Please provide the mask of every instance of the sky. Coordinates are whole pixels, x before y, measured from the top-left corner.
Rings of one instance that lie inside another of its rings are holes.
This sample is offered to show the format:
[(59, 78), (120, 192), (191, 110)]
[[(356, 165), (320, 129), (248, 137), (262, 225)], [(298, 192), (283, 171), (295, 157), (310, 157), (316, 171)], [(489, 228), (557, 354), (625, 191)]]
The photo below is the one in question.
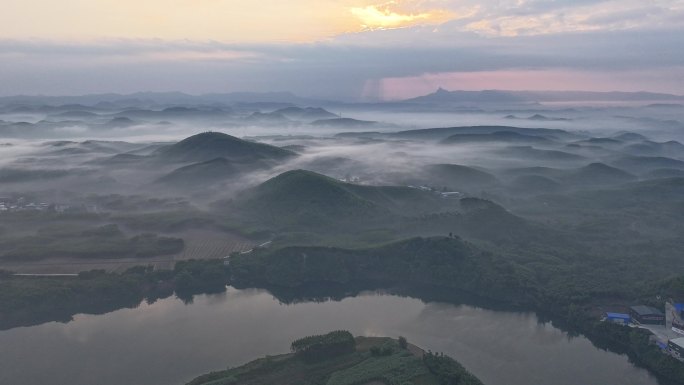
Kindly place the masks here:
[(440, 87), (453, 90), (507, 89), (535, 90), (650, 91), (684, 94), (684, 0), (404, 0), (386, 1), (358, 0), (32, 0), (6, 1), (0, 13), (0, 95), (29, 94), (69, 95), (91, 93), (151, 91), (181, 91), (192, 93), (247, 91), (289, 91), (305, 96), (354, 101), (393, 100), (429, 93)]

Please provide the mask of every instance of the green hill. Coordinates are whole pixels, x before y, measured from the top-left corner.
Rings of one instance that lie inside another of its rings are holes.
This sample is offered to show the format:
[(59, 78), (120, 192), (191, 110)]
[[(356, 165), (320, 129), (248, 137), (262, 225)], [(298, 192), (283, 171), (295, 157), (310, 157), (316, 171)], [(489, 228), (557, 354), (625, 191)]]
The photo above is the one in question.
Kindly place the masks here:
[(0, 183), (12, 183), (27, 182), (48, 180), (66, 177), (72, 175), (77, 175), (82, 174), (85, 170), (60, 170), (38, 169), (3, 168), (0, 171)]
[(510, 131), (499, 131), (494, 133), (474, 134), (456, 134), (448, 137), (440, 142), (442, 144), (457, 144), (480, 143), (537, 143), (546, 144), (551, 143), (549, 139), (540, 136), (526, 135)]
[(503, 207), (491, 201), (484, 199), (469, 197), (460, 200), (461, 209), (461, 213), (456, 230), (459, 234), (463, 234), (471, 237), (496, 243), (510, 242), (523, 243), (532, 240), (536, 240), (541, 237), (548, 236), (547, 232), (524, 219), (511, 213)]
[(341, 221), (346, 219), (371, 217), (380, 214), (389, 214), (373, 202), (363, 198), (351, 191), (346, 184), (320, 174), (302, 170), (296, 170), (283, 173), (265, 182), (244, 194), (238, 205), (253, 214), (271, 220), (275, 223), (284, 223), (316, 225), (323, 223)]
[(279, 175), (244, 193), (232, 205), (243, 213), (245, 217), (261, 223), (268, 223), (275, 227), (284, 229), (303, 228), (318, 230), (346, 227), (352, 225), (357, 228), (384, 225), (400, 216), (427, 211), (439, 210), (446, 203), (438, 194), (407, 187), (389, 186), (365, 186), (346, 183), (314, 172), (302, 170), (292, 170)]
[(487, 172), (466, 166), (453, 164), (437, 164), (426, 166), (424, 170), (430, 179), (430, 183), (436, 186), (443, 186), (452, 189), (463, 189), (489, 187), (498, 184), (497, 178)]
[(526, 167), (506, 169), (502, 171), (504, 171), (504, 175), (512, 177), (533, 175), (538, 176), (543, 176), (548, 178), (552, 178), (561, 177), (568, 171), (564, 169), (553, 168), (549, 167), (536, 166), (534, 167)]
[(216, 207), (230, 213), (236, 227), (258, 231), (268, 231), (277, 235), (274, 240), (277, 245), (295, 245), (299, 244), (355, 246), (371, 245), (416, 235), (427, 236), (442, 235), (454, 232), (469, 238), (498, 243), (505, 242), (526, 242), (533, 238), (545, 237), (548, 233), (490, 201), (474, 198), (453, 199), (443, 197), (440, 193), (416, 188), (396, 186), (367, 186), (345, 183), (310, 171), (294, 170), (279, 175), (250, 190), (244, 192), (233, 201), (216, 202)]
[[(348, 331), (337, 331), (322, 335), (306, 337), (292, 343), (293, 353), (265, 357), (235, 368), (203, 375), (191, 381), (188, 385), (291, 385), (310, 384), (333, 385), (395, 384), (408, 385), (412, 384), (433, 385), (449, 384), (454, 385), (482, 385), (480, 381), (457, 362), (447, 356), (427, 353), (402, 338), (398, 340), (380, 337), (353, 337)], [(308, 344), (303, 348), (299, 347), (303, 343)], [(312, 354), (306, 354), (311, 349)]]
[(644, 175), (645, 178), (650, 179), (669, 178), (680, 177), (684, 177), (684, 170), (667, 168), (660, 168), (662, 169), (657, 169), (649, 172)]
[(127, 153), (123, 153), (112, 156), (96, 159), (85, 164), (90, 164), (103, 166), (108, 167), (138, 167), (144, 164), (149, 160), (149, 156), (131, 154)]
[(635, 176), (623, 170), (600, 163), (592, 163), (584, 167), (580, 168), (566, 176), (566, 180), (571, 183), (589, 185), (600, 185), (617, 184), (630, 182), (636, 180)]
[(623, 132), (612, 137), (615, 139), (624, 142), (639, 142), (648, 140), (648, 138), (643, 135), (637, 133), (631, 132)]
[(160, 160), (172, 162), (204, 162), (218, 158), (224, 158), (233, 162), (247, 164), (262, 161), (273, 161), (282, 160), (295, 156), (295, 153), (275, 146), (243, 140), (223, 133), (213, 132), (206, 132), (192, 136), (174, 144), (159, 148), (152, 155)]
[(642, 181), (629, 184), (622, 190), (631, 192), (636, 197), (633, 199), (646, 199), (659, 200), (664, 203), (681, 202), (684, 195), (684, 177), (673, 177), (671, 178), (667, 178), (652, 180)]
[(504, 156), (516, 159), (517, 158), (527, 160), (557, 162), (576, 162), (584, 160), (586, 159), (582, 156), (562, 151), (554, 150), (548, 150), (538, 149), (531, 146), (512, 146), (496, 151)]
[(561, 190), (561, 184), (549, 178), (539, 175), (522, 175), (513, 179), (509, 186), (516, 192), (521, 193), (539, 194), (557, 192)]
[(644, 140), (624, 147), (623, 151), (635, 156), (663, 156), (677, 158), (684, 156), (684, 145), (676, 141), (671, 141), (660, 143), (648, 140)]
[(684, 161), (667, 157), (655, 156), (628, 156), (617, 159), (612, 162), (615, 166), (623, 168), (633, 172), (646, 172), (657, 169), (666, 168), (677, 169), (684, 170)]
[(516, 177), (512, 182), (512, 186), (519, 188), (525, 188), (524, 183), (528, 182), (541, 188), (548, 189), (549, 192), (559, 188), (559, 184), (565, 187), (575, 189), (582, 189), (621, 184), (631, 182), (637, 179), (636, 176), (618, 168), (597, 162), (579, 168), (565, 169), (542, 167), (536, 167), (520, 168), (507, 170), (507, 174)]
[(374, 121), (369, 121), (361, 120), (350, 118), (331, 118), (329, 119), (321, 119), (311, 122), (311, 125), (315, 126), (326, 127), (340, 128), (349, 127), (361, 127), (372, 126), (378, 123)]
[(293, 107), (288, 107), (273, 111), (290, 119), (304, 121), (311, 121), (329, 119), (339, 118), (338, 116), (322, 108), (306, 107), (307, 108)]
[(408, 139), (429, 140), (442, 140), (453, 135), (474, 134), (490, 134), (506, 132), (555, 140), (560, 139), (573, 139), (577, 136), (561, 129), (529, 128), (505, 126), (462, 126), (460, 127), (445, 127), (425, 129), (418, 129), (402, 131), (391, 134), (391, 136)]
[(579, 144), (594, 145), (602, 146), (611, 147), (619, 146), (625, 144), (621, 141), (613, 138), (593, 137), (587, 139), (575, 142), (575, 143)]
[(536, 286), (529, 271), (514, 262), (491, 253), (483, 252), (474, 246), (457, 238), (439, 237), (413, 238), (380, 246), (358, 249), (328, 247), (294, 246), (271, 250), (262, 250), (249, 254), (235, 256), (231, 258), (232, 283), (239, 286), (256, 287), (297, 288), (315, 284), (326, 284), (345, 285), (357, 283), (382, 283), (385, 287), (395, 284), (410, 286), (433, 285), (476, 294), (480, 297), (501, 300), (505, 299), (516, 302), (529, 300)]
[(173, 171), (157, 180), (157, 183), (178, 187), (195, 188), (203, 188), (204, 186), (224, 181), (239, 174), (239, 170), (235, 168), (231, 162), (224, 158), (218, 158), (207, 161), (193, 164), (179, 168)]

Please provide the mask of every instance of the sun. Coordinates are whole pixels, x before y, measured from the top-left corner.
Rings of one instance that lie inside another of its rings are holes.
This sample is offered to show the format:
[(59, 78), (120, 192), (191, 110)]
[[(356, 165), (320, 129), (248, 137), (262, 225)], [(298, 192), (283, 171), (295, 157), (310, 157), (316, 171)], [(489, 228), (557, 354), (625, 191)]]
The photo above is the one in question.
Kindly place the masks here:
[(420, 24), (433, 24), (440, 23), (449, 19), (451, 13), (441, 10), (435, 10), (416, 12), (404, 12), (392, 8), (397, 5), (394, 1), (379, 5), (371, 5), (350, 8), (350, 13), (361, 22), (364, 29), (384, 29), (405, 27)]

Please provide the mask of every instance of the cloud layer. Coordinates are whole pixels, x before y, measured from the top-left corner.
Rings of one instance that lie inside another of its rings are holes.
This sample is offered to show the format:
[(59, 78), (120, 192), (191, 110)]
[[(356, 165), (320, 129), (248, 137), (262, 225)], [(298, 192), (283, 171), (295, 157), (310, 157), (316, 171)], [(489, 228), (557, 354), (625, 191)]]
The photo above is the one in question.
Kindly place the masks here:
[[(299, 3), (286, 9), (276, 0), (260, 3), (261, 13), (238, 0), (186, 1), (164, 2), (168, 21), (155, 30), (163, 37), (152, 38), (132, 27), (134, 37), (119, 36), (91, 38), (83, 31), (72, 39), (56, 33), (50, 39), (37, 26), (33, 35), (16, 21), (3, 20), (25, 5), (13, 5), (0, 17), (8, 38), (0, 41), (0, 80), (3, 94), (32, 93), (65, 94), (97, 92), (128, 92), (144, 90), (201, 92), (290, 90), (304, 95), (347, 100), (387, 98), (417, 94), (441, 85), (463, 89), (492, 88), (498, 83), (531, 89), (589, 89), (652, 90), (684, 94), (684, 0), (655, 0), (647, 3), (635, 0), (527, 0), (395, 1), (382, 3), (367, 1), (320, 1), (308, 8)], [(238, 30), (242, 22), (245, 33), (237, 38), (222, 38), (222, 32), (211, 27), (217, 19), (209, 16), (186, 26), (187, 32), (179, 31), (165, 35), (183, 17), (175, 14), (184, 9), (203, 14), (229, 6), (238, 7), (228, 21), (236, 15), (243, 18), (230, 28)], [(287, 28), (276, 22), (257, 39), (248, 34), (255, 28), (265, 28), (274, 12), (282, 12), (281, 19), (291, 18)], [(70, 7), (86, 12), (70, 0), (65, 0), (60, 17)], [(110, 10), (114, 16), (130, 2), (120, 1)], [(306, 20), (299, 35), (289, 29), (300, 20)], [(131, 26), (146, 12), (147, 2), (132, 19)], [(305, 42), (287, 36), (315, 36), (319, 37)], [(268, 37), (282, 29), (284, 40)], [(60, 31), (58, 20), (45, 28)], [(73, 28), (88, 30), (89, 20)], [(97, 15), (102, 9), (93, 5), (90, 12)], [(112, 27), (103, 22), (103, 32)]]

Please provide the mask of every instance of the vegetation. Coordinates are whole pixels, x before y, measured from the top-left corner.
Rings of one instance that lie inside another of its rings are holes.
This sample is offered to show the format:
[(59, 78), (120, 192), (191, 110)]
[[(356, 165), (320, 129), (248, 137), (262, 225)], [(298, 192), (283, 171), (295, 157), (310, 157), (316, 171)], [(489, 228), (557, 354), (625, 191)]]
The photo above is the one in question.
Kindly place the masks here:
[(37, 260), (52, 257), (98, 258), (135, 257), (148, 257), (173, 254), (182, 250), (184, 246), (183, 240), (178, 238), (162, 237), (152, 233), (145, 233), (129, 238), (114, 224), (101, 226), (82, 230), (57, 226), (50, 226), (39, 229), (35, 235), (6, 238), (0, 241), (0, 258), (16, 260)]
[(532, 272), (519, 265), (493, 254), (485, 252), (457, 238), (437, 237), (433, 238), (417, 238), (372, 248), (352, 250), (348, 249), (317, 247), (289, 247), (273, 251), (261, 250), (251, 254), (234, 256), (231, 260), (232, 284), (243, 285), (297, 287), (319, 283), (340, 284), (344, 285), (359, 282), (378, 282), (390, 285), (399, 284), (408, 286), (437, 285), (474, 293), (490, 299), (520, 304), (536, 303), (538, 295)]
[(134, 307), (144, 300), (151, 301), (174, 294), (174, 289), (178, 296), (189, 301), (193, 294), (223, 291), (227, 280), (226, 270), (221, 261), (185, 261), (177, 263), (173, 271), (161, 270), (155, 271), (150, 267), (134, 267), (120, 274), (97, 270), (80, 273), (77, 277), (28, 277), (14, 276), (7, 272), (0, 273), (0, 329), (38, 324), (50, 321), (69, 321), (75, 313), (103, 313), (126, 307)]
[(224, 158), (218, 158), (207, 161), (193, 164), (181, 167), (158, 179), (156, 183), (167, 185), (192, 189), (201, 188), (206, 188), (210, 183), (224, 182), (237, 175), (239, 172), (235, 167), (232, 162)]
[(445, 201), (433, 193), (407, 187), (377, 186), (363, 186), (346, 183), (313, 172), (301, 170), (294, 170), (282, 174), (246, 192), (233, 202), (221, 202), (216, 205), (225, 210), (231, 210), (240, 214), (242, 223), (265, 226), (272, 231), (284, 232), (303, 231), (329, 235), (333, 232), (359, 232), (382, 228), (386, 228), (403, 216), (444, 210)]
[(0, 171), (0, 183), (6, 183), (27, 182), (61, 178), (70, 175), (69, 170), (28, 170), (24, 169), (2, 168)]
[[(67, 318), (75, 312), (96, 312), (134, 304), (174, 292), (186, 301), (195, 293), (223, 291), (225, 284), (265, 287), (289, 299), (322, 297), (320, 287), (332, 288), (332, 299), (349, 294), (348, 288), (393, 288), (420, 293), (420, 298), (458, 301), (464, 293), (486, 303), (509, 308), (534, 310), (570, 332), (587, 334), (598, 346), (626, 354), (664, 379), (683, 382), (682, 365), (657, 352), (643, 332), (597, 322), (599, 312), (606, 306), (622, 306), (638, 302), (661, 307), (663, 298), (684, 298), (683, 249), (684, 182), (681, 143), (654, 143), (641, 136), (623, 135), (619, 138), (586, 138), (560, 130), (485, 126), (415, 130), (391, 134), (373, 134), (368, 138), (413, 139), (437, 142), (450, 137), (448, 151), (455, 151), (459, 141), (507, 141), (486, 154), (519, 168), (469, 167), (451, 164), (416, 164), (414, 170), (376, 170), (376, 180), (391, 180), (462, 191), (470, 195), (460, 199), (444, 198), (437, 192), (403, 186), (356, 185), (309, 171), (290, 170), (230, 200), (217, 201), (205, 212), (184, 199), (113, 195), (81, 197), (85, 205), (95, 205), (98, 209), (79, 212), (3, 212), (4, 227), (0, 228), (0, 258), (17, 260), (53, 257), (143, 257), (175, 253), (184, 247), (181, 239), (155, 235), (189, 229), (227, 229), (274, 241), (269, 247), (231, 258), (229, 269), (220, 261), (180, 261), (173, 271), (134, 270), (121, 274), (91, 272), (75, 278), (22, 278), (0, 271), (0, 324), (13, 325)], [(135, 157), (136, 162), (163, 162), (168, 176), (156, 175), (151, 179), (183, 184), (224, 179), (245, 170), (266, 167), (296, 155), (289, 151), (216, 133), (202, 133), (172, 145), (154, 147)], [(368, 347), (365, 371), (372, 374), (376, 364), (388, 368), (407, 351), (389, 346)], [(437, 355), (429, 358), (430, 374), (452, 384), (458, 369)], [(41, 176), (6, 171), (1, 176), (13, 183)], [(388, 371), (374, 381), (399, 381), (403, 376), (391, 377)], [(262, 367), (277, 368), (283, 360), (265, 360)], [(202, 191), (209, 203), (219, 198), (211, 192)], [(355, 356), (351, 354), (335, 357), (341, 363)]]
[(621, 325), (593, 320), (588, 320), (576, 326), (576, 330), (580, 331), (589, 337), (599, 347), (626, 355), (634, 362), (648, 369), (666, 383), (681, 383), (684, 378), (684, 365), (676, 359), (662, 352), (658, 346), (650, 342), (650, 333), (645, 330), (632, 328)]
[(218, 158), (224, 158), (243, 164), (265, 160), (280, 160), (295, 156), (293, 152), (269, 145), (247, 141), (225, 134), (217, 132), (205, 132), (187, 138), (177, 143), (159, 149), (152, 155), (160, 160), (175, 162), (203, 162)]
[(400, 348), (405, 349), (409, 348), (408, 347), (408, 343), (406, 338), (402, 336), (401, 335), (398, 339), (398, 343), (400, 347)]
[[(621, 281), (599, 282), (613, 275), (612, 266), (601, 266), (582, 260), (535, 259), (531, 260), (488, 252), (457, 238), (443, 237), (439, 238), (418, 238), (373, 248), (351, 250), (347, 249), (318, 247), (289, 247), (277, 250), (261, 250), (250, 255), (236, 256), (231, 262), (232, 284), (267, 287), (277, 292), (279, 287), (304, 288), (322, 284), (343, 286), (430, 288), (426, 291), (433, 294), (445, 288), (448, 294), (437, 300), (461, 301), (457, 293), (466, 292), (480, 299), (476, 303), (490, 302), (501, 306), (533, 310), (553, 320), (555, 324), (572, 332), (585, 334), (601, 347), (623, 354), (627, 354), (636, 362), (648, 368), (662, 378), (675, 382), (684, 380), (684, 364), (665, 356), (654, 346), (649, 344), (648, 337), (643, 332), (600, 323), (595, 310), (598, 306), (639, 301), (658, 306), (651, 298), (680, 298), (684, 291), (684, 278), (675, 278), (653, 285)], [(569, 280), (565, 275), (577, 276), (580, 267), (569, 264), (591, 265), (592, 271), (582, 266), (586, 281)], [(419, 297), (429, 299), (423, 290)]]
[[(323, 340), (331, 339), (333, 341), (343, 340), (350, 349), (333, 355), (325, 355), (322, 359), (314, 361), (305, 359), (298, 353), (262, 358), (240, 367), (207, 374), (199, 377), (192, 381), (187, 385), (270, 384), (291, 385), (300, 384), (335, 385), (359, 385), (377, 383), (392, 385), (439, 385), (443, 384), (466, 385), (481, 385), (479, 381), (455, 361), (443, 356), (424, 355), (417, 348), (415, 354), (400, 348), (398, 341), (387, 338), (358, 337), (354, 339), (349, 332), (337, 331), (327, 335), (307, 337), (293, 342), (293, 346), (316, 344)], [(383, 354), (375, 354), (378, 350)]]
[(453, 191), (471, 190), (476, 191), (480, 190), (484, 187), (490, 187), (498, 184), (499, 182), (496, 177), (489, 173), (478, 169), (461, 165), (449, 164), (437, 164), (424, 167), (424, 171), (428, 174), (430, 182), (441, 181), (443, 186)]
[(437, 377), (440, 385), (480, 385), (481, 383), (477, 378), (470, 373), (461, 365), (456, 361), (449, 357), (442, 354), (434, 354), (430, 352), (423, 356), (423, 363), (433, 375)]
[(292, 342), (291, 349), (293, 352), (307, 360), (316, 360), (323, 359), (353, 352), (355, 348), (356, 343), (352, 334), (347, 331), (335, 331), (322, 335), (318, 335), (306, 337)]
[(221, 260), (189, 260), (187, 261), (181, 261), (177, 262), (173, 270), (175, 287), (177, 294), (183, 298), (191, 298), (192, 294), (201, 293), (214, 293), (224, 291), (228, 279), (226, 270)]

